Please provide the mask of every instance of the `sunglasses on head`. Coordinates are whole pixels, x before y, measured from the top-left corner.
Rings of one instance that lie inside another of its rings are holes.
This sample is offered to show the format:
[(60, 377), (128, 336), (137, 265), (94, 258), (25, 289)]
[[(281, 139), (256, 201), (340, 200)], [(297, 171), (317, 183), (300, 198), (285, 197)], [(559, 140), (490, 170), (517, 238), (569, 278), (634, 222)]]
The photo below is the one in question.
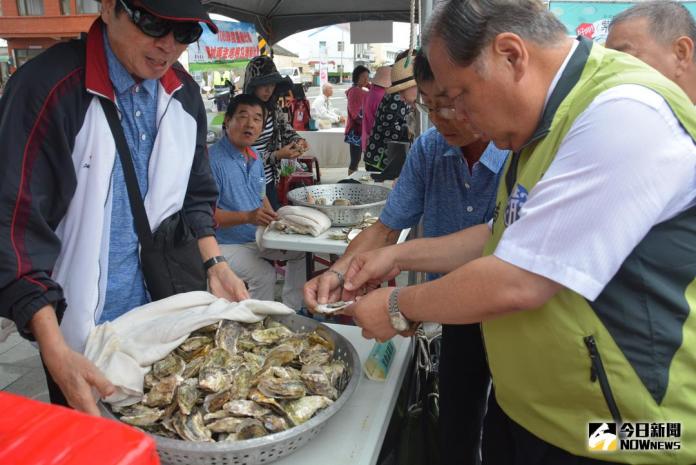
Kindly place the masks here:
[(156, 16), (144, 10), (131, 7), (123, 0), (119, 0), (125, 11), (132, 21), (138, 28), (142, 32), (150, 37), (159, 38), (166, 36), (171, 31), (176, 41), (182, 44), (190, 44), (197, 41), (200, 37), (203, 31), (201, 25), (196, 22), (179, 22), (167, 20)]

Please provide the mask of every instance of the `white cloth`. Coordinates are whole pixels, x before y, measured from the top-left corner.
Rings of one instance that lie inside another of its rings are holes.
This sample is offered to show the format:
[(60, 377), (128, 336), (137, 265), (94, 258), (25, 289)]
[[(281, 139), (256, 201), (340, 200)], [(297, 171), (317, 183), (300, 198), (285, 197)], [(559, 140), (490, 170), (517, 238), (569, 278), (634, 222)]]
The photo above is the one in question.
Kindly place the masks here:
[(269, 225), (268, 228), (280, 229), (290, 233), (307, 234), (316, 237), (320, 235), (331, 227), (331, 220), (322, 212), (316, 209), (310, 207), (296, 206), (284, 206), (277, 210), (278, 219)]
[(243, 244), (220, 244), (220, 249), (234, 273), (247, 284), (249, 293), (252, 299), (273, 301), (275, 296), (276, 272), (275, 267), (269, 261), (279, 260), (286, 261), (282, 295), (282, 303), (295, 310), (299, 310), (304, 303), (303, 290), (306, 279), (305, 253), (301, 252), (272, 249), (261, 250), (255, 242)]
[(576, 120), (563, 141), (554, 160), (521, 207), (519, 219), (507, 228), (494, 254), (499, 258), (524, 269), (544, 276), (592, 300), (598, 296), (631, 252), (653, 226), (671, 218), (695, 204), (696, 190), (696, 148), (662, 97), (645, 87), (634, 85), (621, 85), (601, 93)]
[(252, 300), (235, 303), (217, 297), (207, 292), (198, 291), (177, 295), (141, 306), (128, 312), (114, 320), (95, 327), (89, 335), (84, 353), (105, 375), (116, 387), (116, 393), (105, 400), (119, 406), (130, 405), (139, 401), (143, 394), (143, 378), (153, 363), (163, 358), (183, 342), (192, 331), (223, 319), (252, 323), (260, 321), (267, 315), (281, 315), (294, 313), (291, 309), (280, 303)]
[(310, 115), (316, 120), (325, 120), (332, 124), (340, 123), (340, 115), (331, 103), (330, 99), (326, 97), (323, 93), (320, 93), (318, 97), (315, 98), (310, 107)]

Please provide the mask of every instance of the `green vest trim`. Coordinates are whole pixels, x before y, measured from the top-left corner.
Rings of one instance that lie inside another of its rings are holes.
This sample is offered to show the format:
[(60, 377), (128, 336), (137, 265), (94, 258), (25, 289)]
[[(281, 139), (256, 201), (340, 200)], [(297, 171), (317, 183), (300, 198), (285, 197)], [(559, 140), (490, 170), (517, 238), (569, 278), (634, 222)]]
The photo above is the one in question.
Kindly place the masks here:
[[(573, 454), (621, 463), (654, 464), (696, 464), (696, 385), (694, 374), (696, 363), (696, 318), (691, 310), (696, 306), (696, 215), (696, 207), (654, 227), (626, 260), (617, 274), (593, 303), (565, 288), (540, 308), (511, 314), (482, 324), (487, 353), (499, 404), (513, 420), (538, 437)], [(506, 227), (514, 221), (527, 196), (546, 171), (573, 122), (601, 92), (621, 84), (643, 85), (662, 95), (689, 134), (696, 140), (696, 111), (684, 93), (673, 83), (632, 57), (581, 41), (551, 96), (535, 134), (521, 150), (509, 158), (505, 176), (499, 187), (492, 237), (484, 249), (485, 254), (493, 253)], [(682, 449), (678, 451), (626, 452), (598, 455), (587, 450), (587, 423), (612, 419), (629, 421), (682, 422)]]

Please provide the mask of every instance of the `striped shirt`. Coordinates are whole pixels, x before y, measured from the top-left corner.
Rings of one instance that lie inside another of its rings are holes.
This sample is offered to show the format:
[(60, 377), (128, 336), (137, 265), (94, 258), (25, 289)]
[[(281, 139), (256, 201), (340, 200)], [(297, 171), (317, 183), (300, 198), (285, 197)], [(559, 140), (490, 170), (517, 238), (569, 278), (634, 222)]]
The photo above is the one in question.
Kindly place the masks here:
[(273, 113), (269, 111), (265, 123), (264, 128), (256, 142), (250, 147), (263, 158), (264, 169), (266, 184), (275, 182), (276, 176), (276, 168), (272, 160), (270, 159), (272, 150), (269, 150), (269, 144), (271, 141), (273, 134), (273, 119), (274, 121)]

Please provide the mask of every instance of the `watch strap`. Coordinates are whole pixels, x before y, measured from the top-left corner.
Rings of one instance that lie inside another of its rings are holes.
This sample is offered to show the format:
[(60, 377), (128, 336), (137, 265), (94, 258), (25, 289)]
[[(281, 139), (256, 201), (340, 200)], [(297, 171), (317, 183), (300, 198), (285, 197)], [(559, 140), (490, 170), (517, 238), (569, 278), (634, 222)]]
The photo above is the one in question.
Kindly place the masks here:
[(214, 256), (204, 262), (204, 266), (205, 270), (207, 270), (213, 266), (219, 263), (223, 262), (227, 262), (226, 258), (223, 256)]

